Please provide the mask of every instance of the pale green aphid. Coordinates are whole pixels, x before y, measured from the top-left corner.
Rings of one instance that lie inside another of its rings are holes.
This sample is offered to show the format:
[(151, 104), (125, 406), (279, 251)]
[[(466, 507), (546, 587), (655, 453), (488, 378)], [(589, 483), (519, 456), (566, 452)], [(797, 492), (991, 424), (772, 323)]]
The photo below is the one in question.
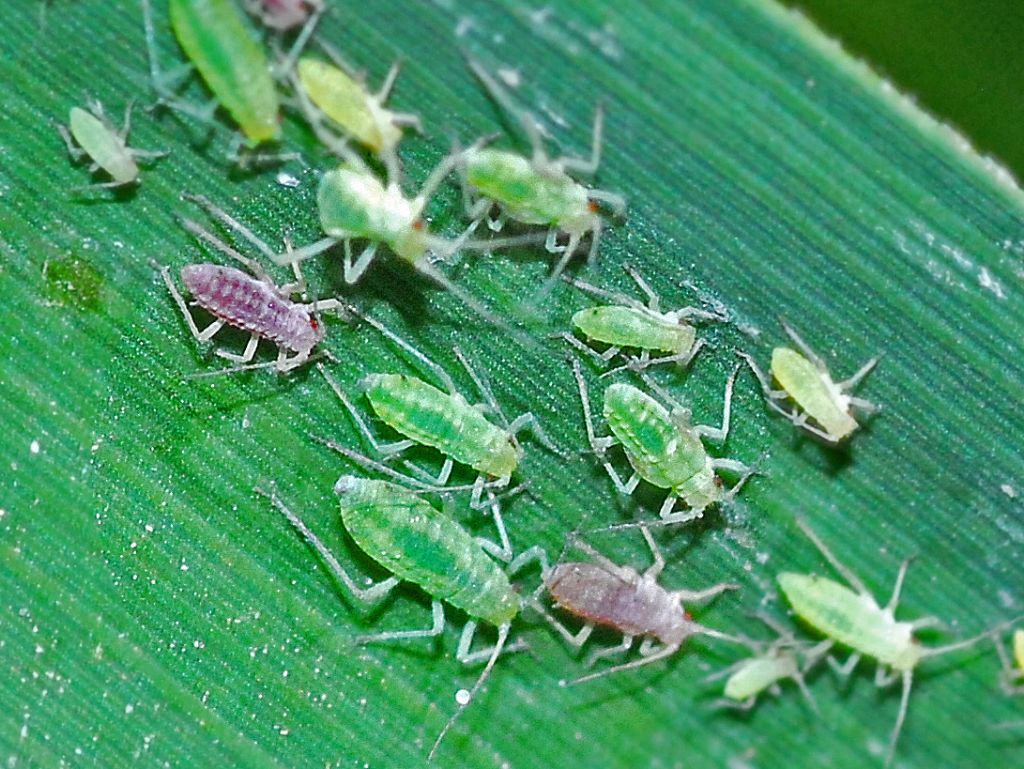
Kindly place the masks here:
[(785, 321), (781, 321), (785, 331), (800, 350), (781, 347), (773, 349), (770, 374), (782, 389), (773, 389), (768, 378), (748, 354), (737, 353), (745, 359), (758, 379), (770, 407), (787, 418), (796, 426), (830, 444), (837, 444), (852, 434), (859, 426), (852, 414), (852, 409), (857, 408), (870, 413), (878, 411), (878, 406), (849, 394), (872, 370), (878, 362), (878, 357), (873, 357), (850, 378), (839, 382), (833, 380), (824, 362)]
[(842, 676), (849, 676), (863, 655), (878, 662), (875, 678), (876, 686), (886, 686), (902, 678), (902, 696), (896, 721), (890, 740), (885, 762), (886, 767), (891, 763), (907, 710), (914, 670), (922, 660), (969, 647), (987, 638), (1009, 623), (1005, 623), (969, 639), (934, 648), (925, 648), (913, 637), (916, 630), (943, 624), (937, 617), (926, 617), (911, 621), (897, 621), (894, 615), (910, 559), (901, 562), (892, 596), (883, 608), (855, 574), (842, 564), (803, 520), (798, 518), (797, 523), (831, 565), (846, 581), (850, 587), (825, 577), (784, 572), (777, 575), (780, 587), (798, 617), (832, 641), (853, 650), (847, 662), (838, 667), (830, 657), (829, 662)]
[(811, 647), (796, 640), (790, 631), (768, 615), (757, 613), (755, 617), (768, 625), (777, 635), (777, 639), (769, 643), (758, 641), (748, 641), (754, 654), (709, 677), (708, 681), (726, 677), (724, 696), (717, 704), (724, 706), (747, 710), (754, 706), (759, 695), (765, 691), (778, 695), (780, 691), (779, 684), (786, 679), (792, 679), (811, 706), (817, 711), (815, 703), (803, 677), (824, 655), (833, 644), (830, 640)]
[(57, 127), (73, 160), (77, 162), (85, 155), (91, 159), (90, 173), (101, 169), (111, 176), (112, 181), (92, 184), (79, 189), (101, 188), (118, 188), (137, 183), (140, 179), (137, 158), (162, 157), (169, 153), (164, 151), (150, 151), (127, 147), (127, 141), (131, 125), (132, 101), (126, 107), (123, 126), (120, 130), (116, 129), (107, 118), (100, 103), (95, 100), (88, 100), (88, 111), (74, 106), (69, 112), (69, 128), (61, 125)]
[[(267, 57), (234, 0), (169, 0), (170, 21), (175, 36), (191, 64), (162, 75), (157, 64), (155, 38), (149, 0), (142, 0), (152, 82), (160, 97), (160, 103), (209, 123), (217, 106), (223, 107), (239, 127), (242, 135), (237, 142), (251, 148), (280, 138), (279, 100)], [(206, 107), (197, 107), (181, 100), (172, 84), (191, 74), (193, 66), (212, 93), (213, 99)], [(281, 156), (272, 159), (284, 159), (291, 156)]]
[(996, 639), (996, 647), (1002, 663), (1003, 669), (1000, 679), (1000, 683), (1004, 691), (1010, 695), (1024, 694), (1024, 629), (1018, 629), (1013, 632), (1011, 644), (1012, 653), (1007, 651), (1003, 644)]
[[(567, 282), (589, 294), (616, 302), (614, 304), (589, 308), (576, 312), (572, 318), (573, 327), (590, 340), (609, 347), (600, 353), (568, 332), (562, 335), (571, 345), (606, 364), (624, 349), (638, 350), (640, 355), (628, 357), (626, 364), (606, 372), (603, 377), (625, 368), (637, 371), (659, 364), (676, 363), (686, 367), (705, 344), (703, 340), (696, 340), (696, 329), (686, 321), (690, 319), (723, 320), (721, 315), (690, 307), (665, 312), (661, 312), (659, 297), (636, 270), (630, 264), (623, 267), (647, 298), (646, 304), (619, 293), (605, 290), (580, 280), (566, 278)], [(651, 357), (651, 353), (664, 353), (656, 357)]]
[[(556, 451), (531, 412), (508, 422), (487, 381), (474, 370), (462, 352), (456, 348), (454, 353), (484, 398), (488, 409), (500, 422), (500, 426), (487, 419), (479, 406), (472, 404), (460, 394), (450, 375), (439, 365), (377, 320), (357, 312), (353, 312), (408, 354), (443, 385), (443, 390), (416, 377), (402, 374), (373, 373), (364, 377), (360, 384), (368, 401), (378, 418), (405, 438), (397, 442), (383, 443), (375, 436), (359, 412), (333, 380), (326, 378), (352, 417), (361, 433), (379, 457), (387, 460), (416, 445), (430, 446), (438, 450), (445, 458), (442, 468), (432, 482), (439, 485), (447, 483), (455, 463), (467, 465), (478, 472), (471, 506), (479, 507), (482, 488), (488, 479), (497, 480), (499, 486), (507, 485), (518, 466), (523, 451), (515, 435), (528, 428), (551, 450)], [(426, 471), (408, 463), (422, 477), (432, 477)]]
[(387, 163), (391, 177), (397, 176), (398, 163), (396, 149), (402, 138), (404, 126), (422, 130), (419, 117), (414, 114), (397, 112), (384, 107), (399, 72), (398, 62), (392, 66), (378, 93), (371, 93), (361, 79), (351, 74), (351, 70), (331, 47), (321, 42), (321, 46), (334, 63), (307, 56), (297, 62), (296, 92), (306, 116), (321, 142), (334, 152), (344, 143), (324, 123), (324, 118), (341, 130), (345, 137), (350, 137), (369, 149)]
[[(264, 492), (314, 548), (352, 598), (361, 603), (376, 605), (402, 581), (418, 585), (432, 600), (432, 626), (427, 629), (392, 631), (357, 638), (356, 643), (432, 638), (445, 631), (444, 601), (468, 615), (455, 656), (465, 665), (487, 660), (486, 666), (468, 694), (463, 689), (457, 696), (458, 710), (450, 717), (432, 746), (428, 759), (432, 758), (446, 733), (483, 685), (506, 644), (513, 620), (519, 613), (522, 600), (507, 578), (535, 560), (547, 572), (547, 557), (538, 545), (512, 558), (504, 569), (487, 555), (474, 538), (454, 520), (412, 492), (389, 482), (342, 476), (334, 486), (340, 503), (342, 521), (349, 535), (368, 556), (392, 572), (392, 577), (365, 587), (352, 578), (329, 549), (277, 495), (275, 490)], [(470, 651), (479, 622), (498, 627), (497, 643), (490, 649)]]
[[(726, 386), (723, 409), (723, 422), (720, 428), (692, 424), (691, 412), (646, 376), (645, 381), (671, 406), (671, 410), (649, 395), (631, 385), (618, 383), (605, 390), (603, 415), (613, 435), (598, 437), (595, 432), (587, 389), (578, 361), (573, 361), (573, 367), (581, 399), (589, 442), (618, 491), (627, 495), (632, 494), (641, 480), (669, 492), (659, 512), (662, 524), (686, 522), (701, 517), (708, 506), (732, 498), (754, 471), (738, 461), (710, 456), (702, 443), (703, 437), (720, 443), (725, 440), (729, 432), (732, 392), (738, 366), (731, 374)], [(621, 446), (634, 473), (625, 483), (605, 455), (608, 449), (617, 444)], [(731, 490), (726, 491), (717, 472), (722, 470), (743, 475)], [(672, 512), (678, 499), (689, 509)]]
[[(528, 158), (516, 152), (485, 147), (480, 143), (459, 153), (468, 216), (475, 221), (482, 221), (496, 204), (500, 210), (500, 218), (487, 220), (492, 230), (500, 230), (505, 219), (531, 225), (541, 225), (548, 228), (546, 250), (561, 256), (550, 277), (540, 291), (536, 301), (548, 293), (587, 234), (592, 235), (587, 260), (588, 264), (596, 254), (603, 223), (596, 201), (606, 202), (619, 215), (625, 212), (626, 201), (618, 194), (585, 186), (570, 176), (569, 172), (593, 175), (599, 166), (602, 139), (603, 109), (599, 107), (594, 119), (591, 158), (550, 158), (545, 150), (540, 126), (532, 115), (515, 107), (505, 89), (478, 63), (469, 58), (468, 64), (495, 101), (521, 123), (532, 145), (532, 157)], [(560, 245), (557, 237), (562, 233), (568, 235), (568, 242)]]

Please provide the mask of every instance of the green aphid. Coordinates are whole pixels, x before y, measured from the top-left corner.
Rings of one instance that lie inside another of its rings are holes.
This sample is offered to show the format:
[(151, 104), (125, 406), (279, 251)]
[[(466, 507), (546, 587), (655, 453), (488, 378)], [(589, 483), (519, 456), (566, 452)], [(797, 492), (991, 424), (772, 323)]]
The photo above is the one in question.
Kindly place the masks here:
[(207, 107), (199, 108), (182, 101), (170, 84), (191, 73), (191, 67), (165, 74), (160, 74), (156, 57), (155, 37), (148, 0), (143, 1), (152, 80), (163, 104), (209, 123), (217, 106), (224, 108), (239, 127), (245, 146), (251, 149), (280, 137), (279, 101), (273, 76), (266, 55), (233, 0), (169, 0), (170, 21), (174, 34), (186, 56), (212, 93), (213, 101)]
[[(586, 175), (593, 175), (599, 166), (602, 135), (603, 109), (599, 107), (594, 122), (591, 158), (550, 158), (546, 153), (540, 127), (532, 115), (517, 108), (497, 81), (478, 63), (470, 58), (469, 65), (494, 99), (523, 126), (532, 146), (532, 157), (528, 158), (516, 152), (485, 147), (480, 143), (463, 151), (459, 157), (468, 215), (475, 221), (482, 221), (496, 204), (500, 210), (500, 218), (488, 220), (490, 228), (499, 231), (506, 219), (529, 225), (538, 225), (548, 228), (546, 250), (561, 256), (552, 273), (534, 301), (538, 301), (549, 292), (586, 235), (591, 234), (591, 243), (587, 258), (588, 264), (596, 254), (603, 223), (597, 202), (606, 202), (619, 216), (625, 212), (625, 199), (618, 194), (585, 186), (570, 176), (570, 172)], [(568, 235), (568, 243), (557, 242), (560, 234)]]
[[(515, 557), (504, 568), (488, 556), (475, 539), (452, 518), (406, 488), (387, 482), (343, 475), (335, 485), (345, 529), (363, 552), (394, 575), (369, 587), (351, 577), (328, 548), (273, 491), (263, 492), (315, 549), (350, 596), (361, 603), (376, 605), (402, 581), (418, 585), (432, 600), (432, 627), (425, 629), (390, 631), (356, 638), (357, 643), (433, 638), (444, 632), (445, 624), (443, 601), (468, 615), (456, 652), (459, 662), (471, 664), (486, 660), (486, 666), (470, 691), (460, 690), (455, 697), (459, 705), (434, 742), (428, 758), (432, 758), (446, 733), (483, 686), (505, 645), (514, 619), (519, 613), (522, 601), (507, 577), (536, 560), (545, 574), (548, 570), (545, 552), (535, 546)], [(480, 622), (497, 627), (498, 639), (492, 648), (470, 652)]]
[(125, 187), (139, 182), (138, 158), (153, 158), (167, 156), (167, 151), (149, 151), (128, 147), (127, 141), (131, 125), (132, 101), (126, 107), (123, 127), (118, 131), (107, 118), (99, 101), (89, 99), (88, 111), (75, 106), (70, 110), (68, 127), (58, 124), (57, 128), (64, 141), (73, 160), (77, 162), (86, 156), (91, 160), (90, 173), (101, 169), (111, 177), (112, 181), (97, 183), (77, 188), (81, 190)]
[(880, 358), (874, 357), (866, 363), (849, 379), (838, 382), (833, 380), (825, 363), (788, 324), (782, 321), (783, 328), (800, 351), (778, 346), (773, 350), (770, 374), (782, 389), (773, 389), (769, 379), (751, 357), (745, 353), (736, 353), (745, 359), (760, 383), (769, 407), (790, 420), (793, 424), (829, 444), (838, 444), (851, 435), (859, 426), (852, 413), (853, 407), (874, 414), (880, 407), (849, 394), (872, 370)]
[(927, 617), (912, 621), (897, 621), (894, 615), (910, 559), (902, 561), (892, 596), (883, 608), (857, 576), (839, 561), (804, 521), (798, 518), (797, 524), (850, 587), (825, 577), (784, 572), (777, 576), (780, 587), (797, 616), (831, 641), (852, 651), (847, 663), (839, 667), (830, 657), (830, 662), (842, 676), (849, 676), (863, 655), (878, 663), (875, 679), (876, 686), (885, 686), (902, 679), (902, 696), (885, 761), (886, 767), (891, 763), (907, 710), (914, 668), (923, 660), (972, 646), (984, 639), (993, 638), (998, 631), (1020, 619), (1003, 623), (972, 638), (935, 648), (926, 648), (913, 636), (917, 630), (942, 624), (937, 617)]
[(1003, 670), (999, 680), (1004, 691), (1009, 695), (1015, 695), (1024, 694), (1024, 629), (1018, 629), (1013, 632), (1011, 643), (1011, 651), (1009, 651), (997, 640), (996, 645), (1002, 664)]
[(790, 631), (768, 615), (759, 613), (754, 616), (769, 626), (779, 636), (770, 643), (748, 640), (754, 655), (740, 660), (727, 668), (711, 676), (707, 680), (715, 680), (725, 677), (724, 698), (716, 704), (748, 711), (754, 706), (759, 695), (766, 691), (776, 695), (780, 693), (779, 683), (787, 679), (792, 679), (813, 709), (818, 710), (804, 679), (809, 670), (822, 659), (832, 645), (830, 641), (825, 641), (813, 646), (796, 640)]
[[(500, 426), (486, 418), (480, 407), (471, 403), (459, 393), (453, 380), (443, 368), (377, 320), (357, 312), (352, 311), (407, 353), (442, 383), (443, 390), (416, 377), (403, 374), (373, 373), (364, 377), (360, 384), (374, 412), (380, 420), (403, 436), (405, 440), (389, 443), (380, 442), (353, 404), (329, 376), (328, 381), (377, 455), (383, 459), (393, 457), (416, 445), (430, 446), (438, 450), (445, 458), (441, 471), (431, 482), (438, 485), (447, 483), (455, 463), (467, 465), (478, 472), (472, 503), (472, 507), (479, 507), (481, 493), (487, 480), (497, 480), (500, 486), (506, 485), (517, 468), (523, 452), (515, 435), (529, 428), (545, 446), (556, 452), (533, 414), (527, 412), (509, 423), (495, 398), (488, 382), (475, 372), (462, 352), (456, 348), (455, 354), (484, 398), (489, 412), (501, 422)], [(409, 464), (422, 477), (431, 477), (428, 472)]]
[(692, 307), (683, 308), (668, 312), (661, 312), (659, 297), (635, 269), (625, 264), (624, 268), (647, 298), (646, 304), (619, 293), (604, 290), (580, 280), (566, 278), (567, 282), (592, 295), (612, 301), (616, 304), (588, 308), (577, 312), (572, 317), (573, 327), (590, 341), (609, 346), (600, 353), (568, 332), (562, 335), (571, 345), (606, 364), (624, 350), (639, 350), (639, 356), (628, 356), (624, 365), (606, 372), (603, 376), (608, 376), (624, 368), (639, 371), (654, 365), (676, 363), (687, 366), (706, 343), (696, 339), (696, 329), (686, 321), (693, 319), (724, 321), (723, 316)]
[(388, 167), (390, 176), (396, 176), (398, 170), (397, 147), (403, 137), (403, 128), (412, 127), (422, 131), (419, 117), (414, 114), (397, 112), (384, 107), (399, 72), (398, 62), (392, 66), (379, 91), (375, 93), (370, 92), (361, 78), (351, 74), (352, 70), (330, 46), (319, 43), (333, 63), (309, 56), (299, 59), (296, 70), (295, 89), (304, 113), (319, 138), (330, 150), (343, 154), (344, 140), (335, 135), (331, 128), (339, 128), (344, 137), (354, 139), (383, 160)]
[[(581, 399), (589, 442), (619, 492), (631, 495), (641, 480), (669, 492), (659, 512), (662, 524), (681, 523), (701, 517), (708, 506), (732, 498), (754, 471), (738, 461), (709, 456), (702, 442), (703, 438), (723, 443), (729, 432), (732, 392), (738, 366), (730, 376), (726, 386), (723, 410), (723, 422), (720, 428), (692, 424), (690, 411), (647, 377), (645, 381), (671, 406), (671, 411), (650, 395), (631, 385), (618, 383), (610, 386), (605, 392), (603, 414), (613, 436), (598, 437), (595, 432), (587, 389), (578, 360), (573, 365)], [(625, 483), (605, 455), (608, 449), (617, 444), (621, 446), (634, 473)], [(730, 490), (726, 491), (717, 473), (722, 470), (743, 476)], [(689, 509), (673, 511), (677, 500), (681, 500)]]

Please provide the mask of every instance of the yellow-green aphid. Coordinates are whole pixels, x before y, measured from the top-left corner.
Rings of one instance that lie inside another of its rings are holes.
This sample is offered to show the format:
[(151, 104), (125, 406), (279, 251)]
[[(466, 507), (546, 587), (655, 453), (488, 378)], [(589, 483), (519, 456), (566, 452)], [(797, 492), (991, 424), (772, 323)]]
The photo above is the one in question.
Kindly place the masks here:
[[(528, 158), (517, 152), (490, 148), (478, 144), (462, 152), (460, 166), (468, 214), (475, 221), (482, 221), (496, 204), (500, 208), (499, 218), (487, 220), (491, 229), (500, 230), (505, 219), (548, 228), (546, 249), (553, 254), (562, 254), (551, 276), (541, 289), (535, 302), (548, 293), (587, 234), (592, 236), (587, 259), (588, 264), (596, 254), (603, 223), (597, 202), (607, 203), (618, 216), (625, 212), (625, 199), (618, 194), (588, 187), (575, 180), (569, 173), (588, 175), (596, 173), (600, 160), (603, 118), (603, 109), (599, 106), (594, 121), (591, 156), (587, 158), (550, 158), (545, 150), (540, 126), (534, 116), (517, 108), (503, 87), (478, 63), (470, 59), (468, 64), (496, 102), (520, 122), (532, 145), (532, 157)], [(569, 242), (560, 245), (557, 237), (564, 232)]]
[(116, 188), (139, 183), (139, 173), (137, 158), (160, 157), (168, 155), (167, 151), (149, 151), (128, 147), (127, 142), (131, 124), (131, 114), (133, 103), (129, 103), (125, 111), (123, 127), (118, 131), (106, 117), (101, 104), (95, 100), (88, 100), (88, 111), (77, 107), (70, 109), (68, 128), (58, 124), (58, 129), (73, 160), (78, 162), (84, 155), (91, 159), (90, 173), (101, 169), (111, 176), (112, 181), (92, 184), (78, 189), (103, 188)]
[(912, 683), (913, 671), (922, 660), (969, 647), (989, 637), (1009, 623), (1003, 623), (975, 637), (936, 648), (925, 648), (913, 636), (921, 628), (942, 625), (937, 617), (927, 617), (912, 621), (897, 621), (894, 615), (909, 562), (904, 560), (899, 569), (892, 597), (883, 608), (855, 574), (839, 561), (803, 520), (797, 519), (798, 524), (832, 566), (848, 583), (849, 587), (826, 577), (785, 572), (778, 575), (777, 579), (784, 594), (798, 617), (832, 641), (851, 650), (852, 654), (844, 665), (838, 667), (830, 657), (830, 663), (844, 676), (849, 675), (863, 655), (877, 661), (875, 683), (879, 686), (886, 686), (902, 678), (902, 696), (885, 761), (886, 767), (891, 763), (907, 710)]
[[(376, 454), (385, 461), (417, 444), (436, 448), (445, 458), (442, 468), (432, 482), (438, 485), (447, 483), (455, 463), (466, 464), (478, 472), (471, 506), (479, 508), (481, 493), (487, 480), (498, 480), (498, 486), (506, 486), (518, 466), (522, 453), (516, 434), (529, 428), (545, 446), (556, 452), (533, 414), (526, 413), (509, 422), (494, 395), (488, 382), (475, 371), (458, 347), (454, 352), (485, 400), (487, 410), (500, 421), (500, 427), (485, 417), (480, 406), (471, 403), (459, 393), (453, 380), (443, 368), (377, 320), (351, 310), (408, 354), (443, 385), (443, 390), (416, 377), (404, 374), (372, 373), (363, 378), (360, 385), (375, 414), (383, 422), (403, 436), (404, 440), (388, 443), (380, 442), (349, 399), (331, 378), (327, 379)], [(407, 463), (420, 477), (431, 477), (427, 471)]]
[(760, 382), (769, 406), (800, 428), (830, 444), (840, 443), (854, 432), (859, 426), (852, 413), (854, 407), (869, 413), (879, 411), (878, 406), (849, 394), (872, 370), (878, 362), (878, 357), (872, 358), (847, 380), (834, 382), (824, 362), (789, 325), (782, 321), (785, 331), (800, 351), (778, 346), (773, 350), (770, 374), (782, 389), (773, 389), (768, 378), (748, 354), (737, 353), (745, 359)]
[[(585, 663), (591, 667), (599, 658), (628, 652), (638, 636), (643, 638), (639, 648), (639, 659), (584, 676), (570, 683), (580, 683), (618, 672), (647, 665), (675, 654), (690, 636), (697, 634), (738, 642), (743, 641), (692, 621), (683, 602), (703, 601), (739, 586), (732, 583), (721, 583), (702, 590), (668, 590), (657, 581), (666, 563), (664, 557), (646, 526), (640, 525), (641, 530), (653, 557), (653, 564), (642, 574), (631, 567), (616, 564), (586, 543), (576, 540), (570, 543), (590, 556), (590, 560), (581, 562), (561, 561), (544, 574), (544, 583), (530, 600), (530, 605), (574, 648), (581, 649), (597, 624), (623, 633), (622, 643), (616, 646), (596, 649)], [(583, 627), (574, 633), (539, 602), (538, 596), (542, 589), (547, 590), (558, 608), (584, 621)]]
[[(363, 604), (375, 605), (402, 581), (418, 585), (432, 600), (432, 626), (427, 629), (392, 631), (357, 638), (356, 643), (432, 638), (443, 633), (445, 625), (443, 601), (468, 615), (456, 652), (457, 659), (466, 665), (488, 660), (483, 671), (469, 693), (462, 690), (455, 696), (460, 706), (440, 732), (429, 754), (431, 759), (445, 734), (483, 685), (505, 645), (513, 621), (521, 609), (520, 597), (507, 578), (535, 560), (547, 572), (547, 557), (537, 545), (512, 559), (504, 568), (490, 558), (467, 531), (420, 496), (389, 482), (342, 476), (335, 485), (345, 529), (364, 553), (392, 573), (392, 577), (368, 586), (352, 578), (329, 549), (274, 492), (264, 492), (314, 548), (352, 598)], [(497, 643), (490, 649), (470, 651), (479, 622), (498, 627)]]
[[(580, 394), (589, 442), (618, 491), (627, 495), (632, 494), (641, 480), (669, 492), (659, 512), (662, 524), (686, 522), (701, 517), (708, 506), (733, 497), (754, 471), (738, 461), (709, 456), (702, 442), (702, 437), (723, 443), (729, 432), (732, 391), (738, 367), (731, 374), (726, 386), (721, 428), (692, 424), (690, 410), (674, 401), (669, 394), (645, 376), (645, 381), (671, 406), (671, 410), (649, 395), (632, 385), (617, 383), (605, 390), (603, 415), (613, 435), (597, 437), (594, 427), (587, 388), (578, 361), (573, 361), (573, 367)], [(607, 449), (617, 444), (621, 446), (634, 473), (625, 483), (606, 456)], [(743, 475), (730, 491), (726, 491), (717, 472), (722, 470)], [(673, 511), (677, 500), (681, 500), (689, 509)]]
[[(610, 375), (624, 368), (638, 371), (654, 365), (669, 363), (687, 365), (705, 344), (703, 340), (696, 340), (696, 329), (686, 321), (693, 318), (708, 320), (724, 320), (721, 315), (690, 307), (664, 312), (660, 311), (660, 298), (635, 269), (628, 264), (623, 267), (648, 299), (646, 304), (619, 293), (605, 290), (580, 280), (567, 278), (567, 282), (592, 295), (614, 301), (615, 304), (589, 308), (576, 312), (572, 318), (573, 327), (591, 341), (609, 346), (600, 353), (568, 332), (562, 335), (571, 345), (606, 364), (624, 349), (638, 350), (640, 355), (627, 357), (627, 363), (602, 375)], [(652, 353), (665, 353), (652, 359)]]
[(156, 63), (155, 41), (148, 0), (143, 0), (152, 79), (163, 103), (208, 122), (217, 106), (223, 107), (237, 124), (242, 134), (244, 143), (250, 149), (279, 137), (279, 100), (267, 57), (241, 12), (232, 0), (169, 0), (171, 26), (182, 49), (213, 95), (213, 102), (206, 108), (197, 108), (181, 101), (166, 81), (180, 79), (182, 73), (161, 74)]
[(1008, 652), (1002, 643), (996, 640), (996, 647), (1002, 663), (1003, 669), (1000, 679), (1000, 683), (1004, 691), (1010, 695), (1024, 694), (1024, 629), (1016, 629), (1013, 634), (1011, 640), (1011, 652)]
[(329, 149), (335, 150), (342, 142), (324, 123), (324, 117), (346, 137), (350, 137), (381, 158), (388, 167), (390, 176), (395, 177), (398, 170), (397, 147), (402, 138), (403, 126), (421, 130), (420, 118), (414, 114), (397, 112), (384, 107), (399, 72), (397, 61), (391, 68), (378, 93), (370, 93), (362, 79), (352, 74), (351, 70), (331, 47), (321, 43), (323, 49), (331, 59), (332, 64), (307, 55), (298, 61), (296, 91), (306, 116), (318, 137)]
[(824, 641), (810, 648), (794, 638), (791, 632), (770, 616), (758, 613), (756, 617), (766, 624), (778, 635), (771, 643), (747, 641), (754, 654), (709, 677), (708, 681), (727, 677), (723, 693), (725, 697), (716, 704), (746, 710), (754, 706), (759, 695), (766, 690), (777, 696), (780, 692), (779, 683), (787, 679), (792, 679), (813, 709), (817, 710), (814, 700), (805, 683), (804, 676), (825, 654), (832, 645), (832, 641)]

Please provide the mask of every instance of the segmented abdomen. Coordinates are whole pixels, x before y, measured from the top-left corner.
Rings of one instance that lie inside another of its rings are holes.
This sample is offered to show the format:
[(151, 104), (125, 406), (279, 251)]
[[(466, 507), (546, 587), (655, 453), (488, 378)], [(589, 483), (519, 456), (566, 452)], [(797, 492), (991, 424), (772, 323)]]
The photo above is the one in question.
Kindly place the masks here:
[(297, 352), (309, 351), (320, 341), (316, 323), (305, 308), (282, 297), (266, 282), (258, 280), (238, 269), (214, 264), (187, 265), (182, 271), (182, 281), (191, 293), (196, 304), (230, 325), (257, 335)]

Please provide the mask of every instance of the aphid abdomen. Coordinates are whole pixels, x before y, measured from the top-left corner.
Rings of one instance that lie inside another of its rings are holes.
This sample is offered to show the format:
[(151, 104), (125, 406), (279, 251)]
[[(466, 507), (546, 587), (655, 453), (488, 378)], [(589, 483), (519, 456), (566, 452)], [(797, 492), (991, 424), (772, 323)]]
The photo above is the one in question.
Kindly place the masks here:
[(520, 606), (519, 598), (504, 573), (463, 528), (423, 499), (394, 484), (366, 479), (346, 478), (337, 485), (343, 521), (346, 529), (364, 552), (401, 579), (417, 584), (430, 596), (444, 600), (472, 616), (496, 625), (502, 625), (516, 616)]
[(94, 115), (77, 107), (70, 109), (69, 123), (71, 133), (75, 140), (96, 164), (109, 174), (116, 183), (127, 184), (138, 178), (138, 165), (127, 149), (123, 140), (106, 124)]
[(678, 642), (677, 633), (673, 632), (682, 616), (682, 611), (663, 588), (652, 584), (643, 585), (625, 580), (597, 564), (586, 562), (570, 562), (557, 565), (547, 580), (547, 588), (558, 605), (573, 614), (593, 623), (614, 628), (627, 635), (652, 635), (667, 643)]
[(614, 384), (605, 391), (603, 413), (611, 431), (621, 444), (631, 465), (644, 480), (659, 488), (674, 489), (684, 485), (707, 465), (707, 455), (699, 439), (679, 430), (668, 411), (655, 400), (631, 385)]
[(181, 273), (182, 280), (197, 304), (211, 314), (233, 326), (272, 341), (297, 352), (308, 352), (321, 340), (322, 334), (317, 323), (304, 308), (282, 297), (269, 285), (235, 268), (211, 264), (195, 264), (184, 267)]
[(348, 134), (377, 154), (394, 146), (401, 140), (401, 129), (394, 125), (389, 112), (376, 104), (374, 96), (366, 91), (365, 87), (339, 68), (313, 58), (305, 57), (298, 62), (298, 73), (301, 86), (315, 106)]
[(772, 351), (771, 374), (795, 403), (821, 426), (833, 439), (840, 440), (857, 429), (857, 423), (848, 412), (847, 397), (832, 382), (828, 374), (820, 370), (802, 355), (792, 349), (779, 347)]
[(664, 352), (674, 354), (684, 354), (692, 348), (696, 334), (695, 329), (690, 325), (667, 319), (648, 310), (618, 305), (611, 305), (586, 309), (575, 313), (572, 319), (572, 324), (591, 340), (614, 346)]
[(871, 596), (859, 594), (828, 578), (786, 572), (778, 575), (779, 584), (797, 615), (820, 632), (850, 648), (897, 670), (911, 670), (920, 658), (921, 648), (913, 639), (911, 623), (896, 621), (891, 612), (878, 606)]
[(279, 135), (277, 95), (264, 52), (252, 35), (240, 13), (231, 0), (170, 0), (170, 15), (172, 26), (179, 43), (217, 100), (233, 116), (251, 146), (273, 139)]
[(503, 430), (488, 422), (478, 410), (459, 397), (453, 396), (414, 377), (403, 375), (373, 374), (363, 379), (363, 386), (375, 412), (384, 422), (403, 435), (421, 444), (433, 447), (454, 460), (495, 477), (508, 477), (519, 463), (514, 448)]
[(467, 153), (466, 176), (468, 183), (486, 197), (499, 203), (512, 218), (526, 224), (540, 224), (561, 226), (591, 217), (586, 188), (562, 172), (554, 170), (546, 172), (538, 170), (531, 161), (515, 153), (500, 150), (480, 149)]

